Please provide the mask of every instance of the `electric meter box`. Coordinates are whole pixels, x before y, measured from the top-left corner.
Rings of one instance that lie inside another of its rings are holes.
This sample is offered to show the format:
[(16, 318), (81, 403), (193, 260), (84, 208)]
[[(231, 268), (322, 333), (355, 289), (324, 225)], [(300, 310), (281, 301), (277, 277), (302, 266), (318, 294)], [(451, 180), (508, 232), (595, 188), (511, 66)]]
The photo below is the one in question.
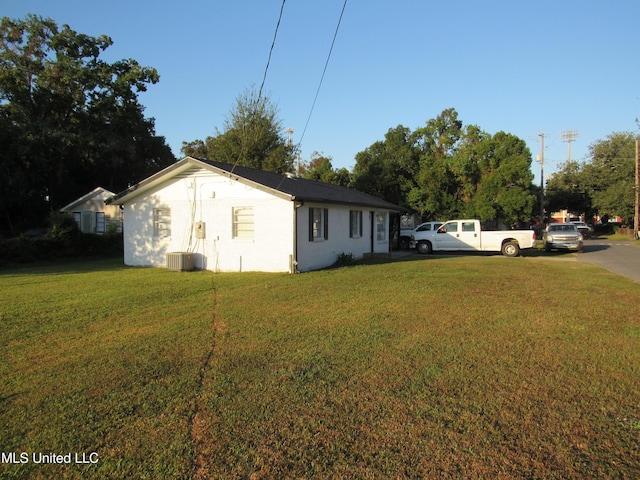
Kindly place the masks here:
[(205, 222), (195, 222), (195, 234), (196, 238), (200, 239), (204, 239), (205, 237)]

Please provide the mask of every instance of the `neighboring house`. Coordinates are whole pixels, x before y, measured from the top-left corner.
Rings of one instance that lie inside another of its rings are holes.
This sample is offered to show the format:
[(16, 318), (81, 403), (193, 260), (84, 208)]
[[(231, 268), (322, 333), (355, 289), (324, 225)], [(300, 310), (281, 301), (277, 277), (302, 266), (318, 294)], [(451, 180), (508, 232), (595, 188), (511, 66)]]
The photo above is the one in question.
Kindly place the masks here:
[(62, 212), (66, 212), (72, 215), (78, 225), (79, 229), (84, 233), (106, 233), (108, 226), (112, 224), (116, 226), (119, 231), (121, 228), (121, 212), (118, 205), (106, 205), (105, 201), (116, 194), (101, 187), (99, 187), (79, 198), (59, 210)]
[(107, 204), (123, 206), (124, 264), (134, 266), (163, 266), (180, 251), (192, 258), (194, 268), (223, 272), (257, 271), (274, 272), (300, 272), (323, 268), (334, 264), (340, 254), (349, 254), (358, 259), (370, 253), (388, 253), (390, 243), (390, 217), (404, 210), (393, 204), (348, 188), (244, 167), (186, 157), (169, 167), (109, 199)]

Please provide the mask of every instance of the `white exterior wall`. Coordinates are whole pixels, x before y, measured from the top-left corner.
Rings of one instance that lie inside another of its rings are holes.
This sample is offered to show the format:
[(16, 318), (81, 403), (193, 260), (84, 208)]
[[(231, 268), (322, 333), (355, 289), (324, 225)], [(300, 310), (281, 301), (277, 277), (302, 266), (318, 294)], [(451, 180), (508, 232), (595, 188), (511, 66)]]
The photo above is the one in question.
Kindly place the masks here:
[[(385, 219), (385, 240), (377, 240), (375, 221), (375, 216), (367, 207), (346, 206), (317, 203), (305, 203), (302, 207), (298, 208), (297, 215), (298, 232), (297, 237), (297, 250), (298, 270), (302, 272), (323, 268), (333, 265), (340, 254), (352, 254), (355, 259), (362, 259), (365, 253), (387, 253), (389, 249), (389, 211), (381, 212)], [(328, 222), (329, 228), (328, 239), (309, 241), (309, 217), (311, 208), (328, 208)], [(362, 211), (362, 233), (360, 237), (350, 239), (350, 212), (352, 211)]]
[[(256, 271), (277, 272), (289, 272), (293, 256), (293, 201), (285, 200), (226, 177), (201, 170), (193, 170), (168, 181), (159, 188), (133, 200), (125, 205), (124, 216), (124, 260), (126, 265), (139, 266), (166, 266), (166, 254), (170, 252), (190, 252), (195, 254), (195, 268), (224, 272)], [(252, 207), (254, 212), (254, 239), (233, 239), (233, 224), (232, 211), (234, 207)], [(154, 222), (153, 213), (155, 208), (171, 208), (171, 236), (164, 238), (154, 237)], [(196, 238), (195, 222), (204, 222), (204, 239)]]

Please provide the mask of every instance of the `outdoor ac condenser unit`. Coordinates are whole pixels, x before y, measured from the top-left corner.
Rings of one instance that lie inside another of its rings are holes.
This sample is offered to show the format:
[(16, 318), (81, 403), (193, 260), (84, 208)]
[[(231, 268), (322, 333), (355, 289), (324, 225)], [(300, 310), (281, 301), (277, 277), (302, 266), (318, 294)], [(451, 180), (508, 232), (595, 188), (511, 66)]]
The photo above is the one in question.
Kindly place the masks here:
[(194, 260), (194, 254), (187, 252), (171, 252), (167, 254), (166, 261), (167, 269), (173, 271), (191, 271), (195, 269)]

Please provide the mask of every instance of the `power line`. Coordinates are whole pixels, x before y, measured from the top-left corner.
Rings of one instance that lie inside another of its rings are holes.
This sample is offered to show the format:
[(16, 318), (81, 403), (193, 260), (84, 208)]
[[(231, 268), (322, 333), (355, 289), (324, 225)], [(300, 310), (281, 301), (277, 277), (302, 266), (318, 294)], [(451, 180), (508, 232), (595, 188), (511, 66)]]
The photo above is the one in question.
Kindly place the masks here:
[(296, 147), (297, 150), (300, 146), (303, 138), (305, 134), (317, 100), (323, 81), (328, 65), (335, 42), (339, 29), (344, 12), (347, 4), (347, 0), (344, 0), (344, 2), (337, 25), (335, 31), (329, 52), (326, 60), (321, 78), (313, 101), (310, 112), (305, 124), (302, 134)]
[[(283, 11), (286, 0), (283, 0), (282, 3), (271, 46), (269, 52), (268, 58), (263, 77), (262, 82), (258, 94), (258, 96), (255, 101), (255, 108), (259, 107), (263, 89), (266, 79), (268, 70), (270, 63), (271, 58), (274, 48), (280, 23), (282, 18)], [(238, 157), (231, 170), (232, 174), (240, 161), (244, 153), (245, 144), (243, 142), (240, 153)], [(244, 122), (243, 124), (243, 134), (244, 132)]]
[(278, 20), (274, 34), (273, 40), (270, 49), (267, 62), (264, 73), (262, 82), (259, 90), (258, 97), (258, 102), (261, 97), (263, 88), (267, 77), (267, 72), (269, 67), (272, 54), (275, 44), (279, 27), (281, 20), (283, 12), (284, 7), (286, 0), (283, 0), (280, 11)]

